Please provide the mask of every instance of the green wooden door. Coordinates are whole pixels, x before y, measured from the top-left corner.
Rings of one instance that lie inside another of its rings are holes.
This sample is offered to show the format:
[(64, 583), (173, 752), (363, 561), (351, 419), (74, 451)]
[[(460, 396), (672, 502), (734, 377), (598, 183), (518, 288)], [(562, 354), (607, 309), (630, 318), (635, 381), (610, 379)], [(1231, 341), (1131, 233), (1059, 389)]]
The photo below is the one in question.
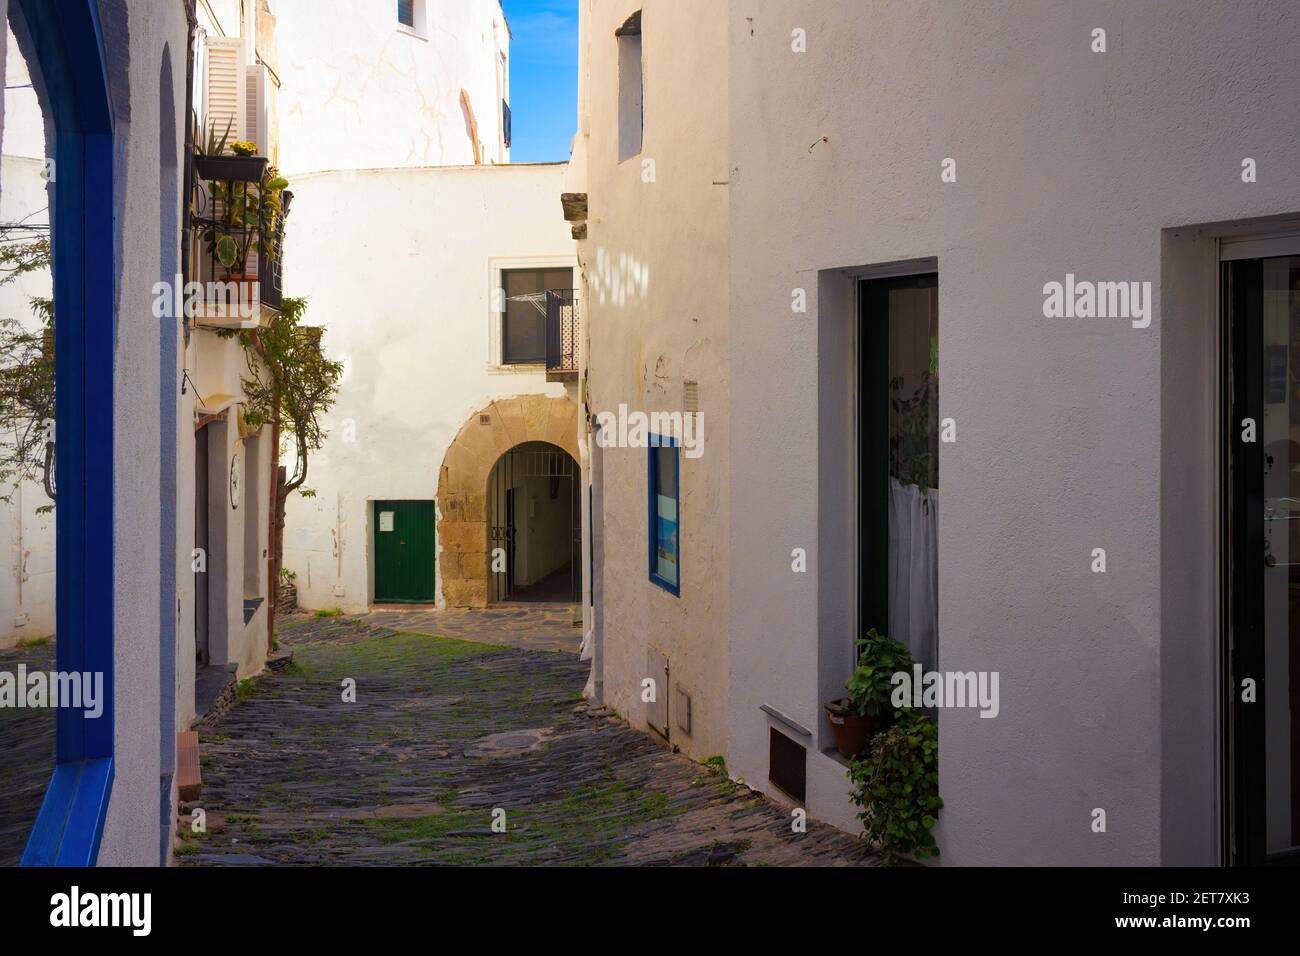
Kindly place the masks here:
[(375, 538), (375, 576), (374, 603), (428, 603), (434, 600), (435, 576), (435, 514), (433, 501), (375, 501), (373, 523)]

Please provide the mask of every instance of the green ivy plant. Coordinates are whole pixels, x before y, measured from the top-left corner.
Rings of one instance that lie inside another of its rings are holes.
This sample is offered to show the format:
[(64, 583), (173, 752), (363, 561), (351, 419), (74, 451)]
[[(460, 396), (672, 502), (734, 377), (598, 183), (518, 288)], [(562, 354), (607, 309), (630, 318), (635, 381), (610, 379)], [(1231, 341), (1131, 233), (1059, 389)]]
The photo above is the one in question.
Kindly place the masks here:
[(879, 634), (874, 628), (858, 641), (858, 663), (846, 684), (846, 699), (849, 711), (859, 716), (878, 717), (893, 717), (891, 697), (893, 690), (892, 675), (900, 671), (911, 671), (913, 662), (908, 648), (899, 642)]
[[(50, 513), (56, 498), (55, 475), (55, 312), (52, 298), (32, 296), (30, 303), (36, 326), (8, 317), (0, 320), (0, 431), (6, 438), (0, 442), (0, 502), (9, 502), (22, 480), (40, 484), (51, 503), (35, 509), (41, 514)], [(8, 285), (27, 273), (50, 270), (52, 260), (49, 239), (43, 236), (31, 241), (0, 241), (0, 286)]]
[(851, 762), (848, 775), (853, 787), (851, 798), (862, 809), (858, 816), (864, 827), (864, 837), (879, 849), (883, 862), (889, 865), (936, 856), (939, 852), (932, 830), (943, 805), (938, 786), (938, 751), (937, 724), (928, 717), (909, 708), (900, 710), (894, 724), (874, 737), (866, 754)]
[(344, 366), (326, 355), (321, 342), (325, 328), (301, 324), (307, 301), (301, 298), (283, 297), (280, 313), (266, 328), (217, 332), (220, 337), (237, 337), (244, 349), (248, 374), (241, 382), (247, 401), (244, 408), (246, 422), (253, 428), (272, 423), (287, 464), (276, 478), (273, 551), (276, 580), (283, 565), (283, 533), (287, 498), (296, 490), (309, 497), (312, 491), (302, 487), (307, 477), (310, 453), (322, 447), (326, 434), (322, 420), (336, 402)]

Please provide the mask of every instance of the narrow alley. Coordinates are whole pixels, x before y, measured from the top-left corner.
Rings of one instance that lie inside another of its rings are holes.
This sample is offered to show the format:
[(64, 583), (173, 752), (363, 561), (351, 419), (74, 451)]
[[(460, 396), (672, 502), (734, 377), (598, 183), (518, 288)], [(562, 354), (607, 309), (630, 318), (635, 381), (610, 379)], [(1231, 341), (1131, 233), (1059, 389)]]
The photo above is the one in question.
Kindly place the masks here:
[[(720, 762), (703, 766), (670, 751), (603, 709), (590, 707), (580, 694), (590, 668), (576, 658), (577, 636), (566, 604), (471, 612), (387, 611), (357, 617), (293, 616), (280, 625), (280, 642), (294, 653), (288, 670), (241, 683), (238, 700), (223, 714), (201, 724), (203, 790), (200, 798), (182, 807), (177, 858), (180, 865), (619, 864), (664, 865), (873, 865), (862, 841), (812, 820), (797, 834), (788, 811), (728, 779)], [(355, 703), (342, 701), (347, 680), (355, 680)], [(193, 832), (196, 808), (204, 812), (204, 832)]]

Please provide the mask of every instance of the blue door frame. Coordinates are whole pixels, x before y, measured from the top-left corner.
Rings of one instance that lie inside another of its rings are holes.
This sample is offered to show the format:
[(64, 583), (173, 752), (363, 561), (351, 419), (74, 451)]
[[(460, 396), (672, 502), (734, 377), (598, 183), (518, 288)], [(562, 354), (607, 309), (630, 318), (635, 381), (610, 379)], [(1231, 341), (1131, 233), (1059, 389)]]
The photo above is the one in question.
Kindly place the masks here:
[(38, 64), (55, 138), (55, 176), (51, 215), (55, 311), (57, 448), (56, 567), (56, 652), (59, 671), (103, 673), (105, 710), (99, 718), (86, 719), (82, 709), (61, 708), (57, 715), (57, 764), (22, 859), (22, 865), (90, 866), (96, 863), (113, 781), (114, 725), (113, 396), (115, 331), (114, 120), (96, 0), (11, 0), (24, 19), (27, 37)]

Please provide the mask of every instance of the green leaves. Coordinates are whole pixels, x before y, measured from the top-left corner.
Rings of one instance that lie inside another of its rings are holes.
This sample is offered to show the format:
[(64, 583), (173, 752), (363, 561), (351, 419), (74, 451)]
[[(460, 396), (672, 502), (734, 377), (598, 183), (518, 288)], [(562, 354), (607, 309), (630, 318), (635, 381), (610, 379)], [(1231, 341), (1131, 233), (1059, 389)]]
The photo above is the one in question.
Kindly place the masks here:
[(235, 264), (240, 250), (238, 245), (230, 235), (224, 234), (216, 236), (214, 246), (214, 251), (218, 260), (225, 268), (229, 269)]
[(883, 636), (873, 629), (866, 636), (858, 641), (858, 664), (846, 684), (847, 699), (851, 710), (861, 716), (893, 716), (891, 697), (893, 691), (892, 676), (899, 671), (910, 671), (913, 665), (909, 650), (901, 643)]
[[(19, 481), (26, 480), (41, 483), (49, 499), (55, 499), (54, 475), (55, 345), (54, 336), (55, 318), (52, 298), (30, 299), (33, 316), (39, 320), (39, 327), (32, 328), (13, 318), (0, 319), (0, 429), (9, 437), (0, 449), (0, 501), (7, 501)], [(23, 275), (50, 269), (51, 253), (48, 239), (43, 237), (34, 241), (0, 244), (0, 287), (13, 282)]]
[(937, 726), (930, 718), (910, 709), (899, 710), (895, 725), (876, 735), (866, 755), (850, 764), (848, 775), (854, 786), (851, 796), (855, 804), (863, 808), (859, 815), (864, 827), (864, 836), (879, 847), (884, 862), (892, 864), (911, 859), (922, 859), (939, 854), (932, 832), (943, 803), (939, 795)]

